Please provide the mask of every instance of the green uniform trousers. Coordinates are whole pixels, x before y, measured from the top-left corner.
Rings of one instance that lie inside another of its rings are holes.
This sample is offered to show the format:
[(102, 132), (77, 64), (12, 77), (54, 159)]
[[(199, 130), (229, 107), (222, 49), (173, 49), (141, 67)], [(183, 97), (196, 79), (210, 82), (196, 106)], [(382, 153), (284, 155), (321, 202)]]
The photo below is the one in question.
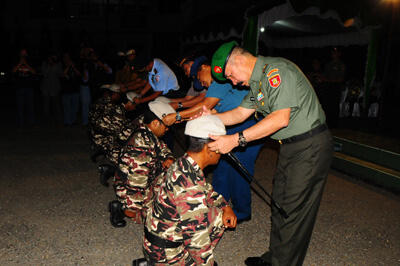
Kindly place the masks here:
[(279, 213), (276, 207), (272, 207), (271, 216), (271, 224), (270, 247), (268, 252), (262, 255), (262, 258), (273, 265), (302, 265), (311, 237), (326, 180), (332, 159), (333, 152), (332, 137), (328, 129), (322, 132), (307, 139), (293, 143), (281, 145), (279, 155), (277, 169), (274, 175), (272, 197), (288, 212), (289, 218), (285, 219)]

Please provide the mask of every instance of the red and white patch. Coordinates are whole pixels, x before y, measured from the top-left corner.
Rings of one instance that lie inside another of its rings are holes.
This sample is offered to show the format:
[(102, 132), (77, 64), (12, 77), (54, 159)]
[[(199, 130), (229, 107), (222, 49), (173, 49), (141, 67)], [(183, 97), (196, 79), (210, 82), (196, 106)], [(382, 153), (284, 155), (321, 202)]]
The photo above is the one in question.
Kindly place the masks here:
[(219, 66), (215, 66), (214, 68), (214, 72), (220, 74), (218, 73), (222, 73), (222, 68)]
[(280, 85), (281, 81), (280, 75), (279, 74), (275, 74), (277, 75), (271, 76), (268, 80), (268, 81), (271, 87), (276, 88)]

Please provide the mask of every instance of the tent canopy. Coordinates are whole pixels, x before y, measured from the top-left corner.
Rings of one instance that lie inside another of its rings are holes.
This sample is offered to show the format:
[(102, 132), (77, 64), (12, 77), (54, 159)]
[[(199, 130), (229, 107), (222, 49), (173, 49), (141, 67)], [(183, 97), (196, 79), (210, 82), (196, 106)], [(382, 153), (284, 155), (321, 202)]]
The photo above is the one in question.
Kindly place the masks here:
[[(288, 1), (280, 5), (272, 7), (258, 15), (258, 39), (269, 47), (280, 48), (322, 47), (331, 46), (366, 45), (370, 42), (370, 30), (372, 26), (361, 28), (361, 23), (360, 19), (356, 17), (344, 22), (335, 10), (329, 10), (322, 12), (319, 7), (309, 7), (299, 12), (295, 11), (291, 3)], [(345, 23), (349, 23), (349, 25), (344, 26)]]

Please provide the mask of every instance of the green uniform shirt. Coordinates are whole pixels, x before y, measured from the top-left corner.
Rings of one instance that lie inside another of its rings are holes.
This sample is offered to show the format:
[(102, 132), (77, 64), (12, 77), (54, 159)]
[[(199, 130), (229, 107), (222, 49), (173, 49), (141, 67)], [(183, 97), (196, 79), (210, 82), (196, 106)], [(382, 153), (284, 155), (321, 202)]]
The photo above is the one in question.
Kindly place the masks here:
[(279, 140), (287, 138), (304, 133), (320, 125), (325, 123), (325, 115), (312, 86), (300, 69), (292, 62), (283, 58), (275, 57), (267, 57), (259, 56), (257, 60), (249, 82), (250, 88), (250, 92), (243, 100), (240, 106), (249, 109), (256, 109), (256, 111), (261, 113), (265, 116), (275, 111), (282, 109), (291, 108), (290, 120), (288, 126), (283, 128), (271, 135), (271, 138)]

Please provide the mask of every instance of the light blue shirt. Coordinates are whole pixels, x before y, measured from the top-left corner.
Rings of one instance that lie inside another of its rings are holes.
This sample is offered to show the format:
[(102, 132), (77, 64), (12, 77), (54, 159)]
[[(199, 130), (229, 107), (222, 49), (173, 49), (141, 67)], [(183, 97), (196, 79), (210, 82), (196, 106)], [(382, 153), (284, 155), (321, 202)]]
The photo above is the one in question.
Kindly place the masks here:
[(178, 90), (179, 88), (178, 82), (176, 77), (174, 73), (161, 59), (155, 58), (153, 61), (153, 67), (151, 71), (149, 72), (148, 77), (149, 82), (154, 91), (162, 91), (164, 96), (167, 92), (171, 90)]
[(218, 83), (213, 81), (209, 87), (205, 97), (209, 97), (218, 98), (219, 101), (215, 108), (219, 113), (225, 112), (233, 109), (239, 106), (245, 96), (248, 94), (249, 90), (243, 89), (239, 89), (235, 88), (229, 83)]

